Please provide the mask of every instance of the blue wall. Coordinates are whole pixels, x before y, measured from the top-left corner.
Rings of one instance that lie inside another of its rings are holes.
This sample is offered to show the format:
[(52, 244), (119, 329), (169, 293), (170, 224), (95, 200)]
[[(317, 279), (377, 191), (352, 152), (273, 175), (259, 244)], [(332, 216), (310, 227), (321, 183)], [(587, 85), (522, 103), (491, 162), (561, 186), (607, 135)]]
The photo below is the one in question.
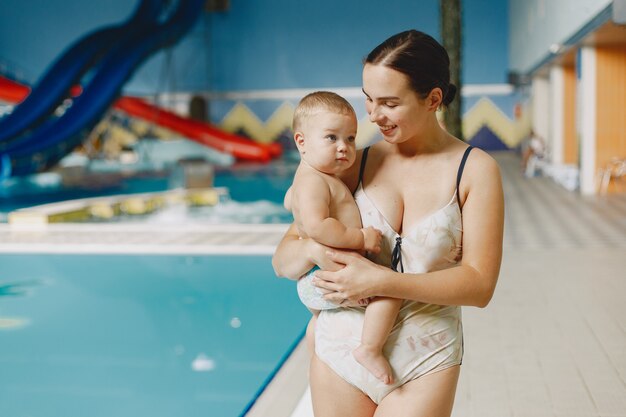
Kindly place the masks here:
[(7, 62), (13, 66), (10, 70), (21, 72), (28, 82), (34, 82), (64, 48), (88, 32), (104, 25), (117, 23), (129, 17), (138, 1), (102, 1), (96, 2), (80, 0), (0, 0), (0, 63)]
[[(231, 0), (229, 11), (205, 14), (184, 41), (172, 51), (159, 53), (140, 69), (126, 89), (129, 93), (155, 93), (169, 91), (233, 91), (286, 88), (337, 87), (356, 87), (360, 85), (361, 61), (368, 51), (391, 34), (410, 28), (417, 28), (439, 38), (439, 0), (389, 0), (383, 3), (376, 0), (323, 0), (302, 2), (290, 0)], [(0, 5), (0, 61), (8, 62), (24, 74), (28, 82), (34, 82), (58, 54), (72, 42), (93, 29), (125, 19), (137, 3), (124, 0), (111, 0), (104, 2), (88, 2), (81, 0), (1, 0)], [(463, 79), (466, 84), (505, 83), (508, 63), (507, 36), (507, 0), (468, 0), (464, 2), (464, 60)]]
[(463, 12), (463, 72), (462, 76), (465, 84), (480, 84), (507, 83), (508, 65), (508, 5), (506, 0), (466, 0), (462, 2)]
[[(230, 12), (212, 15), (213, 51), (212, 79), (217, 90), (273, 89), (278, 88), (343, 87), (360, 85), (360, 71), (362, 59), (376, 44), (392, 34), (405, 29), (416, 27), (433, 34), (438, 32), (438, 1), (389, 1), (381, 11), (381, 2), (360, 0), (300, 2), (288, 0), (273, 0), (252, 2), (244, 0), (232, 0)], [(374, 19), (382, 14), (388, 15), (378, 23)]]

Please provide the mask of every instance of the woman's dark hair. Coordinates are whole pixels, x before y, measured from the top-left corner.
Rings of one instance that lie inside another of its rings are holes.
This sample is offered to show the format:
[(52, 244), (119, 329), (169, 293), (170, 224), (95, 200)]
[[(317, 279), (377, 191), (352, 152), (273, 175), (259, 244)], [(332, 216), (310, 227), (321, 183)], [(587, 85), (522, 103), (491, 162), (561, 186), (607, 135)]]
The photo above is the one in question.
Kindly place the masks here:
[(410, 81), (411, 86), (422, 98), (426, 98), (433, 88), (439, 87), (442, 91), (443, 95), (442, 103), (446, 106), (453, 101), (457, 89), (455, 85), (450, 83), (449, 57), (447, 51), (432, 37), (422, 32), (415, 30), (409, 30), (392, 36), (373, 49), (366, 58), (364, 64), (382, 65), (393, 69), (406, 75)]

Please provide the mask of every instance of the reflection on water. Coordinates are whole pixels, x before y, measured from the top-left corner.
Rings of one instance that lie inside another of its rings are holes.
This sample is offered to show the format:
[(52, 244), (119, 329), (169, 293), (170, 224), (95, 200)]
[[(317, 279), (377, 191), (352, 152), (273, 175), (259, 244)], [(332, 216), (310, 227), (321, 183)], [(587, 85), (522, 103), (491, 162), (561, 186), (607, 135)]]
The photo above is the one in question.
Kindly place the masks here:
[(19, 282), (9, 283), (3, 282), (0, 278), (0, 297), (7, 296), (23, 296), (28, 294), (33, 287), (41, 285), (41, 281), (36, 280), (30, 281), (23, 281)]
[[(7, 282), (0, 279), (0, 297), (22, 297), (28, 295), (34, 287), (41, 285), (41, 281), (36, 280), (13, 282)], [(30, 319), (25, 317), (20, 317), (14, 316), (8, 317), (1, 314), (7, 308), (2, 302), (2, 298), (0, 298), (0, 331), (7, 330), (13, 330), (25, 327), (30, 323)]]

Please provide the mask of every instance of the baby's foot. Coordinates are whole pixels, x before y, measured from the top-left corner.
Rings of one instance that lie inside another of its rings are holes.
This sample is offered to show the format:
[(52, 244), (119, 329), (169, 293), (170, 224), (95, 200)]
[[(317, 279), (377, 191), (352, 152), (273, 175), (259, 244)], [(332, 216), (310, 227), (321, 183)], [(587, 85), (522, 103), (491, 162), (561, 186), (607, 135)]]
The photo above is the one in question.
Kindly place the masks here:
[(355, 359), (378, 379), (387, 384), (392, 384), (393, 380), (392, 371), (389, 363), (382, 353), (365, 345), (361, 345), (352, 352)]

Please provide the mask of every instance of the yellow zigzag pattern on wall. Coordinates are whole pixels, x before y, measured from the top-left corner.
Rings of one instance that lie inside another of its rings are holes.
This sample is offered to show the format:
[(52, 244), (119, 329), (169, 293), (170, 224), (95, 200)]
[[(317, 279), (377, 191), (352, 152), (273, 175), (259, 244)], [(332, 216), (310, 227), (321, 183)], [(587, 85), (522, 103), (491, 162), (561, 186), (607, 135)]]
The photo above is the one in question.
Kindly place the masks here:
[(294, 109), (292, 105), (286, 102), (281, 105), (270, 117), (264, 124), (248, 107), (241, 103), (236, 103), (221, 122), (220, 127), (229, 132), (234, 132), (238, 130), (242, 130), (254, 140), (260, 143), (271, 143), (286, 129), (290, 128), (291, 124), (291, 119)]
[[(512, 120), (508, 117), (488, 98), (483, 97), (463, 115), (463, 130), (465, 138), (470, 139), (484, 126), (488, 127), (500, 140), (510, 148), (514, 148), (527, 136), (530, 129), (530, 112), (525, 110), (519, 120)], [(282, 133), (291, 129), (292, 118), (295, 107), (289, 102), (285, 102), (278, 107), (264, 124), (244, 103), (237, 102), (220, 123), (221, 128), (229, 132), (243, 131), (254, 140), (261, 143), (270, 143), (276, 140)], [(365, 117), (359, 122), (356, 146), (360, 148), (372, 143), (380, 137), (378, 128)]]
[(487, 98), (483, 97), (470, 109), (465, 114), (462, 121), (463, 127), (463, 133), (466, 139), (471, 139), (485, 125), (505, 144), (510, 148), (514, 148), (528, 135), (530, 128), (530, 120), (528, 111), (522, 111), (522, 117), (518, 120), (512, 120), (503, 113), (492, 101)]
[[(288, 102), (284, 102), (268, 119), (264, 124), (247, 106), (241, 103), (236, 103), (224, 118), (220, 124), (221, 128), (229, 132), (235, 132), (241, 129), (254, 140), (260, 143), (270, 143), (276, 140), (280, 134), (291, 129), (294, 106)], [(359, 121), (357, 136), (357, 147), (366, 146), (374, 140), (378, 133), (378, 128), (366, 119)]]

